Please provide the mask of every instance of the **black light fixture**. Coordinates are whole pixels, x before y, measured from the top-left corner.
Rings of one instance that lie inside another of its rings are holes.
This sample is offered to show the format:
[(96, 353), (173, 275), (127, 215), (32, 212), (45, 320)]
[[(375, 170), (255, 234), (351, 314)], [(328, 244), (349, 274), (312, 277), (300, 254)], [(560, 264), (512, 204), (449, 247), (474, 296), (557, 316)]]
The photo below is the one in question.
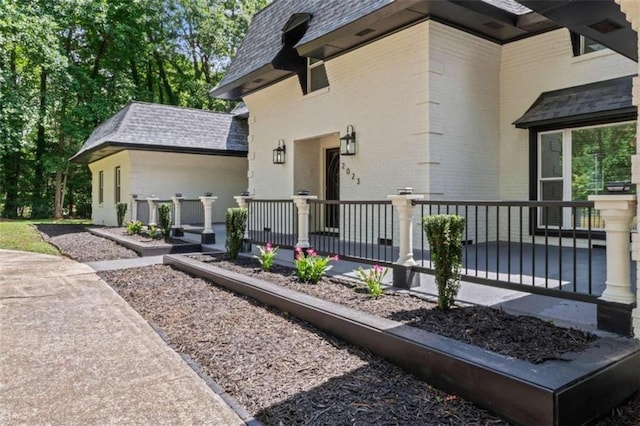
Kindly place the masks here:
[(620, 181), (616, 182), (607, 182), (605, 185), (605, 190), (609, 193), (627, 193), (631, 189), (631, 185), (630, 182), (625, 182)]
[(286, 149), (285, 144), (283, 139), (278, 140), (278, 147), (274, 149), (273, 150), (273, 164), (284, 164), (286, 159)]
[(346, 135), (340, 138), (340, 154), (344, 156), (345, 155), (356, 155), (356, 137), (355, 132), (352, 125), (347, 125), (347, 131)]

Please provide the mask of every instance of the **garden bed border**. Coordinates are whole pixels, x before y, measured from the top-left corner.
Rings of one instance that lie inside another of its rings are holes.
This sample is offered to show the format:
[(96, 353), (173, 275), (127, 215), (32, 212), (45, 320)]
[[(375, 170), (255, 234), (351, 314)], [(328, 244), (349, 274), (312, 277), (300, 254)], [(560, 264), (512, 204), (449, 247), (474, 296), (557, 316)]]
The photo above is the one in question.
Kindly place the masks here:
[(155, 256), (170, 254), (199, 252), (203, 249), (200, 243), (196, 243), (172, 244), (168, 243), (161, 245), (148, 245), (134, 241), (125, 237), (122, 237), (97, 228), (86, 228), (88, 232), (96, 236), (111, 240), (137, 253), (142, 257)]
[(478, 347), (327, 301), (261, 280), (219, 268), (182, 255), (164, 255), (163, 263), (194, 275), (208, 279), (218, 285), (288, 313), (348, 342), (365, 348), (393, 362), (440, 389), (457, 394), (509, 420), (522, 424), (584, 424), (604, 414), (622, 403), (640, 388), (640, 344), (632, 339), (611, 336), (601, 337), (584, 352), (577, 354), (565, 354), (571, 361), (552, 360), (537, 365), (487, 351)]

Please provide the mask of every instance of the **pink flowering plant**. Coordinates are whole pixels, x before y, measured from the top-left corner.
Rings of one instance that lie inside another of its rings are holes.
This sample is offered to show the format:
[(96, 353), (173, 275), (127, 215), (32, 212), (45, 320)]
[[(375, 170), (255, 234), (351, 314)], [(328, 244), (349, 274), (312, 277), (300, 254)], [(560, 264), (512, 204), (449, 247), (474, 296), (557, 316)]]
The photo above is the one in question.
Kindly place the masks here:
[(384, 268), (376, 264), (372, 268), (366, 271), (361, 267), (357, 268), (356, 273), (361, 280), (367, 285), (368, 289), (369, 295), (373, 297), (377, 297), (383, 294), (384, 290), (381, 284), (382, 280), (388, 272), (388, 268)]
[(326, 272), (332, 268), (332, 265), (328, 265), (330, 261), (335, 261), (339, 260), (337, 255), (323, 257), (318, 255), (316, 251), (311, 248), (304, 250), (299, 247), (295, 248), (296, 253), (294, 262), (298, 278), (303, 282), (317, 283)]
[(271, 243), (268, 242), (265, 246), (257, 246), (259, 253), (258, 255), (254, 256), (258, 261), (260, 263), (261, 267), (264, 271), (269, 271), (273, 264), (278, 248), (279, 247), (273, 247)]

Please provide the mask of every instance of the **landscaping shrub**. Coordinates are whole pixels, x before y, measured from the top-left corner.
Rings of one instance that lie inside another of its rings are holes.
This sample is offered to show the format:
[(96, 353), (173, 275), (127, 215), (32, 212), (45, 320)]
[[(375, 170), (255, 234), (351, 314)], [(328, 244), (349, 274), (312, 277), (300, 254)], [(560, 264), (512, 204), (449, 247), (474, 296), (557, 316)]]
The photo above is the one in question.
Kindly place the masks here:
[(445, 310), (450, 308), (454, 301), (459, 289), (459, 285), (462, 256), (462, 238), (465, 221), (463, 217), (456, 215), (434, 215), (423, 218), (423, 228), (429, 242), (431, 257), (435, 271), (435, 277), (438, 290), (438, 307)]
[(141, 233), (143, 226), (142, 222), (138, 220), (134, 221), (128, 221), (126, 224), (126, 233), (130, 235), (136, 235)]
[(267, 243), (264, 247), (258, 245), (257, 247), (259, 251), (258, 255), (254, 256), (259, 262), (263, 270), (268, 271), (270, 270), (273, 264), (278, 248), (279, 247), (272, 247), (271, 243)]
[(159, 222), (159, 226), (165, 239), (167, 239), (170, 237), (171, 221), (171, 210), (172, 208), (170, 204), (161, 204), (158, 206)]
[(126, 204), (128, 203), (118, 203), (116, 204), (117, 216), (117, 223), (118, 227), (122, 227), (124, 222), (124, 218), (126, 214), (128, 205)]
[(358, 267), (356, 273), (361, 280), (367, 285), (369, 294), (373, 297), (377, 297), (383, 294), (384, 290), (381, 285), (382, 280), (388, 272), (388, 268), (384, 268), (378, 265), (374, 265), (367, 273), (362, 267)]
[(226, 243), (225, 245), (228, 257), (232, 259), (237, 259), (239, 253), (242, 247), (246, 224), (247, 223), (248, 211), (246, 208), (228, 208), (226, 215)]
[(296, 254), (294, 262), (298, 278), (303, 282), (309, 282), (314, 284), (318, 282), (323, 275), (329, 270), (333, 267), (328, 262), (338, 260), (338, 256), (333, 256), (321, 257), (311, 247), (305, 251), (300, 247), (296, 247)]

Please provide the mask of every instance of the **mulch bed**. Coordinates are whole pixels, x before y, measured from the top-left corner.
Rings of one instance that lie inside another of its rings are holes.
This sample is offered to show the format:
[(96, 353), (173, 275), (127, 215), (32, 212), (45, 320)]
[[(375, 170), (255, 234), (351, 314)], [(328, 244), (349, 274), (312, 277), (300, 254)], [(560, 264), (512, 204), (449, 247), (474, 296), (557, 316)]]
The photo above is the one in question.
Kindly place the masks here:
[(90, 262), (106, 260), (126, 259), (138, 257), (137, 253), (109, 240), (95, 236), (87, 232), (84, 225), (39, 224), (35, 226), (45, 241), (55, 246), (64, 254), (80, 262)]
[(147, 235), (141, 234), (127, 234), (126, 229), (121, 227), (101, 227), (100, 230), (114, 235), (123, 238), (127, 239), (142, 245), (149, 246), (163, 246), (173, 244), (189, 244), (189, 242), (181, 239), (172, 237), (167, 240), (160, 238), (151, 238)]
[(318, 284), (301, 284), (294, 275), (294, 269), (276, 264), (269, 273), (261, 270), (256, 259), (242, 257), (232, 262), (220, 255), (197, 254), (190, 257), (222, 268), (258, 278), (333, 302), (338, 303), (375, 315), (481, 347), (481, 348), (536, 364), (555, 359), (563, 360), (569, 359), (568, 352), (582, 352), (597, 336), (580, 330), (558, 327), (549, 322), (534, 317), (513, 315), (500, 310), (482, 306), (458, 306), (448, 311), (438, 309), (436, 304), (410, 294), (393, 292), (389, 292), (378, 298), (372, 298), (367, 293), (366, 286), (362, 283), (335, 278), (323, 277)]
[(190, 276), (167, 266), (154, 266), (127, 270), (100, 272), (100, 276), (112, 285), (126, 301), (148, 321), (158, 325), (180, 352), (186, 353), (200, 363), (208, 374), (261, 422), (268, 425), (311, 424), (400, 424), (491, 425), (506, 424), (503, 420), (465, 400), (433, 388), (381, 358), (320, 331), (297, 319), (212, 285), (208, 281)]

